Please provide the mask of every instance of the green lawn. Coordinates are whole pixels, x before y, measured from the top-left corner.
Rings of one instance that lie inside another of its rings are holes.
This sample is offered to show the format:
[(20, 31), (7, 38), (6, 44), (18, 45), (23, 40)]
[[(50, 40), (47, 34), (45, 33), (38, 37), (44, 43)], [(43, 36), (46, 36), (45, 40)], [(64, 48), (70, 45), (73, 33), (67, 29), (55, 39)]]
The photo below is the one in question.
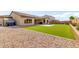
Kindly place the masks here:
[(35, 26), (25, 27), (25, 29), (33, 30), (36, 31), (45, 33), (58, 36), (67, 38), (72, 39), (74, 39), (74, 36), (70, 29), (70, 26), (69, 25), (59, 24), (55, 24), (52, 26)]

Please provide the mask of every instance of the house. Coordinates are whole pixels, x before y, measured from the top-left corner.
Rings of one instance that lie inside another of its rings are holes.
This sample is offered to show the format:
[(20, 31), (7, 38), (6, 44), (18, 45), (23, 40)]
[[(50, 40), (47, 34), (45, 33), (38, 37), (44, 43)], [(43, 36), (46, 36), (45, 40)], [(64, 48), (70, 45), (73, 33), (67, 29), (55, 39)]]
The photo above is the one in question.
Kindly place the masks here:
[(55, 17), (53, 16), (47, 15), (42, 16), (49, 19), (47, 20), (55, 20)]
[(52, 24), (56, 22), (58, 22), (58, 20), (56, 20), (54, 16), (46, 15), (42, 16), (48, 19), (48, 24)]
[(3, 26), (15, 26), (13, 25), (22, 26), (32, 25), (43, 24), (48, 24), (48, 19), (44, 17), (37, 16), (23, 13), (14, 11), (12, 11), (10, 15), (2, 16), (0, 16), (0, 25)]
[(72, 25), (73, 24), (77, 24), (77, 17), (75, 17), (75, 18), (71, 20)]
[(17, 25), (23, 26), (30, 25), (43, 24), (47, 24), (48, 22), (47, 18), (43, 17), (41, 17), (33, 15), (22, 13), (14, 11), (12, 11), (10, 15), (16, 22)]
[(79, 24), (79, 18), (78, 16), (75, 20), (75, 23), (78, 24)]
[(75, 19), (70, 21), (73, 23), (71, 24), (75, 25), (79, 24), (79, 17), (75, 17)]

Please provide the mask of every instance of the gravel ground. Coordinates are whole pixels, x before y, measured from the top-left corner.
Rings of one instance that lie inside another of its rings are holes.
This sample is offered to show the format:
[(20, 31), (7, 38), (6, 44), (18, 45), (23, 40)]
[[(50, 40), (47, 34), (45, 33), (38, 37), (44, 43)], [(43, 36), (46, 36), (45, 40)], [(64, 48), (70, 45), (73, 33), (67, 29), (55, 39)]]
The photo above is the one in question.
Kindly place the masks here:
[(74, 48), (75, 46), (73, 41), (65, 40), (62, 38), (63, 39), (59, 38), (58, 38), (54, 36), (41, 33), (37, 32), (34, 32), (29, 30), (25, 30), (21, 28), (17, 28), (5, 27), (0, 27), (0, 48), (68, 48), (66, 47), (70, 48)]

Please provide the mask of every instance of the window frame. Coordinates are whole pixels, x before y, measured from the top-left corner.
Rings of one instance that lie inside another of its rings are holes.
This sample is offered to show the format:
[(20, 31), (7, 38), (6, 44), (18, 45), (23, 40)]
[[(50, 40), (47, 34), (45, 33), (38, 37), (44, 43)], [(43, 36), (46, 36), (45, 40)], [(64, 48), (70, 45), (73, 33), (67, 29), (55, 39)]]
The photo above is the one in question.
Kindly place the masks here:
[(32, 23), (32, 18), (28, 18), (24, 20), (24, 24), (28, 23)]

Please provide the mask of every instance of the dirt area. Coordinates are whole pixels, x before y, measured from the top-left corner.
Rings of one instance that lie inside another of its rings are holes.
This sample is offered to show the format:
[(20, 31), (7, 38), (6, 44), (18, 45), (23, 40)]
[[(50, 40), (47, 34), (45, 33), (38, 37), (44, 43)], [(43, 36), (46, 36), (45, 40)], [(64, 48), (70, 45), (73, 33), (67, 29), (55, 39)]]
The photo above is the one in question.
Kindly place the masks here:
[(68, 48), (66, 47), (70, 48), (74, 48), (75, 46), (73, 41), (66, 40), (59, 38), (49, 35), (37, 32), (34, 32), (29, 30), (25, 30), (21, 28), (19, 28), (13, 27), (15, 28), (7, 27), (0, 27), (0, 47), (3, 48)]

